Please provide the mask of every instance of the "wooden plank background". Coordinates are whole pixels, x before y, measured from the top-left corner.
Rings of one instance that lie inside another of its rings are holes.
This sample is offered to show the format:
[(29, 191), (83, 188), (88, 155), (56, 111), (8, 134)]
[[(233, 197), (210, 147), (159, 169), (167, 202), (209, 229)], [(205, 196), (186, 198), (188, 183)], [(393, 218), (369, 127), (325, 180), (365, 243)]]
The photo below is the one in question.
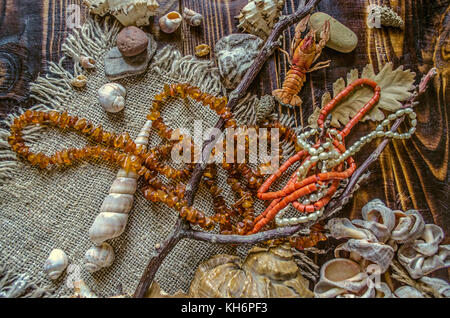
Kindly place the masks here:
[[(373, 63), (376, 70), (387, 62), (393, 62), (395, 66), (403, 65), (417, 73), (417, 80), (433, 66), (439, 68), (439, 74), (417, 108), (418, 120), (417, 132), (411, 140), (393, 142), (386, 149), (378, 161), (371, 168), (370, 180), (357, 193), (354, 200), (344, 208), (342, 215), (357, 217), (362, 206), (372, 198), (381, 198), (391, 207), (405, 210), (415, 208), (423, 214), (426, 221), (437, 223), (449, 234), (449, 133), (449, 102), (447, 98), (449, 94), (450, 32), (450, 0), (322, 0), (317, 9), (331, 15), (356, 32), (360, 40), (357, 49), (349, 54), (342, 54), (326, 48), (320, 60), (332, 59), (331, 67), (310, 74), (301, 95), (305, 105), (300, 109), (281, 109), (296, 118), (296, 125), (303, 126), (313, 108), (319, 105), (321, 95), (340, 77), (344, 77), (351, 68), (361, 69), (368, 63)], [(80, 0), (0, 0), (0, 118), (20, 107), (28, 107), (35, 102), (28, 98), (28, 83), (46, 71), (47, 60), (56, 61), (61, 57), (61, 46), (65, 38), (71, 32), (65, 17), (80, 5), (81, 23), (89, 15)], [(186, 6), (205, 15), (202, 27), (192, 28), (185, 24), (174, 34), (159, 34), (156, 17), (148, 30), (156, 35), (159, 42), (175, 44), (184, 54), (192, 54), (195, 46), (204, 42), (212, 46), (222, 37), (238, 31), (236, 16), (248, 0), (159, 0), (163, 7), (178, 10)], [(366, 7), (372, 3), (390, 5), (406, 22), (405, 32), (393, 29), (369, 29), (365, 27)], [(267, 64), (252, 88), (259, 94), (266, 94), (281, 84), (287, 71), (286, 58), (277, 52)], [(350, 144), (375, 125), (359, 124), (346, 141)], [(374, 141), (355, 157), (356, 162), (361, 163), (376, 146), (379, 141)], [(299, 0), (286, 0), (284, 13), (290, 13), (297, 7)], [(283, 44), (289, 44), (293, 34), (292, 29), (284, 35)]]

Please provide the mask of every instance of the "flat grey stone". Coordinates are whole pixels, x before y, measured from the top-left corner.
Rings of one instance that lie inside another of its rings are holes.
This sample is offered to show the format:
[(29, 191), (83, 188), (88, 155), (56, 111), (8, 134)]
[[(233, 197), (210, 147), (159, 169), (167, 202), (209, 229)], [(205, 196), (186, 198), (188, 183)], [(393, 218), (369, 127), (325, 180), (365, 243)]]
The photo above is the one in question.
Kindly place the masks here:
[(133, 57), (124, 57), (117, 47), (112, 48), (105, 56), (104, 60), (105, 66), (105, 74), (107, 78), (111, 81), (127, 77), (144, 73), (147, 69), (149, 63), (156, 51), (157, 46), (156, 42), (151, 34), (147, 34), (149, 38), (148, 46), (146, 50), (138, 55)]

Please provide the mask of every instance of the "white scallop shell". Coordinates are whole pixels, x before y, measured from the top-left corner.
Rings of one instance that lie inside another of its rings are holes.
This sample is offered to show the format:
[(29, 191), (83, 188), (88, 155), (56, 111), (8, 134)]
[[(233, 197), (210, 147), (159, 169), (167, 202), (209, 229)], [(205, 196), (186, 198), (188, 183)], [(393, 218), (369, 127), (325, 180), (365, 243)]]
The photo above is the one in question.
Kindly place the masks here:
[(94, 272), (100, 270), (101, 268), (110, 266), (113, 262), (115, 258), (113, 248), (108, 243), (104, 242), (100, 246), (96, 246), (92, 247), (86, 252), (85, 257), (85, 268), (90, 272)]
[(120, 111), (124, 108), (125, 104), (126, 90), (123, 86), (117, 83), (107, 83), (101, 87), (98, 91), (98, 95), (99, 101), (104, 110), (108, 112), (115, 113)]
[(171, 11), (159, 19), (159, 24), (162, 31), (166, 33), (172, 33), (176, 31), (179, 27), (181, 24), (182, 20), (182, 16), (176, 11)]
[(68, 265), (68, 258), (66, 254), (63, 250), (59, 249), (55, 249), (53, 250), (52, 250), (49, 256), (44, 265), (44, 270), (47, 275), (53, 280), (55, 280), (59, 277), (60, 277), (62, 273), (66, 268)]

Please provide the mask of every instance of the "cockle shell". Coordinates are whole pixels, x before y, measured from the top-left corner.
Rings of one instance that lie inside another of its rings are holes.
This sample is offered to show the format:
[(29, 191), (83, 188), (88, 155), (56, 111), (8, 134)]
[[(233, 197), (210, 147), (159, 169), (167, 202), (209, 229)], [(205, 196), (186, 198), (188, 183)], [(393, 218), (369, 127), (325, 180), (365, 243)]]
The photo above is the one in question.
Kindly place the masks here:
[(172, 33), (176, 31), (179, 27), (181, 24), (182, 20), (182, 16), (176, 11), (171, 11), (159, 19), (159, 24), (162, 31), (166, 33)]
[(240, 13), (237, 17), (239, 20), (238, 28), (242, 28), (246, 32), (256, 35), (265, 40), (269, 35), (274, 25), (278, 20), (281, 14), (285, 0), (250, 0), (246, 6), (241, 9)]
[(150, 25), (149, 18), (151, 16), (155, 16), (159, 7), (157, 0), (84, 0), (83, 2), (89, 9), (90, 13), (96, 14), (103, 16), (108, 13), (112, 14), (119, 20), (122, 25), (127, 26), (133, 25), (140, 26)]
[(183, 11), (183, 17), (186, 22), (191, 26), (198, 26), (202, 23), (203, 19), (203, 16), (199, 13), (195, 12), (195, 11), (185, 7)]
[(87, 83), (87, 77), (84, 75), (78, 75), (77, 77), (73, 78), (71, 83), (73, 87), (81, 88), (85, 87)]
[(354, 260), (358, 260), (363, 259), (374, 263), (380, 266), (381, 273), (384, 273), (389, 267), (395, 254), (394, 249), (390, 246), (385, 244), (372, 242), (367, 241), (362, 239), (358, 240), (354, 239), (351, 239), (346, 242), (340, 245), (336, 248), (334, 253), (336, 257), (344, 257), (343, 252), (348, 252)]
[(52, 250), (49, 256), (44, 265), (44, 270), (49, 277), (53, 280), (55, 280), (60, 277), (62, 273), (66, 268), (68, 265), (68, 258), (66, 254), (63, 250), (59, 249), (56, 249)]
[(109, 267), (113, 262), (115, 257), (113, 247), (104, 241), (100, 246), (96, 246), (92, 247), (86, 252), (85, 257), (85, 268), (90, 272), (95, 272), (99, 270), (104, 267)]
[(224, 86), (229, 89), (234, 89), (241, 81), (246, 72), (253, 63), (263, 45), (263, 40), (256, 36), (248, 34), (231, 34), (220, 39), (216, 44), (214, 50), (215, 56), (217, 59), (219, 70)]
[(117, 83), (107, 83), (101, 87), (98, 91), (99, 101), (104, 110), (108, 112), (115, 113), (120, 111), (124, 108), (125, 104), (126, 90), (123, 86)]
[(87, 70), (94, 69), (96, 66), (96, 60), (91, 57), (83, 56), (81, 57), (80, 58), (80, 63), (83, 68)]
[(391, 233), (391, 238), (398, 243), (403, 244), (412, 241), (421, 236), (425, 226), (425, 223), (422, 216), (418, 211), (414, 210), (410, 210), (405, 212), (399, 211), (394, 211), (395, 216), (397, 221), (395, 227)]
[(210, 46), (206, 44), (201, 44), (195, 47), (195, 55), (199, 57), (202, 57), (208, 55), (210, 52)]
[(284, 246), (267, 248), (254, 247), (250, 250), (245, 260), (241, 266), (241, 259), (235, 256), (227, 255), (217, 255), (199, 265), (189, 290), (190, 297), (230, 297), (234, 298), (251, 297), (261, 298), (270, 297), (312, 297), (313, 293), (307, 289), (308, 281), (301, 276), (298, 266), (295, 261), (291, 249)]

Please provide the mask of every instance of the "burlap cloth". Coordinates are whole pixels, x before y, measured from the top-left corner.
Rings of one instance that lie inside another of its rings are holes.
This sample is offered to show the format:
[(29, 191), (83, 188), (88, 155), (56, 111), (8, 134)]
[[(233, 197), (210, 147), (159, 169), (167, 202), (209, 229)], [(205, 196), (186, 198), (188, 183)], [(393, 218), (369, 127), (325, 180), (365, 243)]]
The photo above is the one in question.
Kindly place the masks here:
[[(67, 168), (50, 171), (34, 168), (11, 152), (6, 141), (8, 130), (0, 130), (0, 137), (0, 266), (4, 270), (0, 276), (0, 291), (5, 295), (17, 277), (28, 286), (50, 288), (51, 292), (44, 295), (62, 296), (72, 294), (70, 282), (82, 277), (97, 295), (111, 295), (115, 293), (119, 284), (123, 284), (124, 292), (133, 292), (148, 261), (155, 249), (155, 245), (164, 241), (171, 231), (177, 217), (177, 212), (163, 205), (150, 203), (141, 194), (142, 180), (140, 182), (126, 230), (119, 238), (108, 241), (115, 249), (116, 259), (112, 266), (91, 274), (82, 267), (85, 251), (92, 246), (88, 236), (88, 231), (116, 175), (118, 168), (99, 161), (82, 162)], [(66, 110), (71, 114), (86, 118), (110, 131), (128, 133), (135, 138), (145, 122), (147, 113), (154, 95), (162, 91), (164, 83), (189, 82), (212, 94), (220, 95), (224, 93), (217, 70), (211, 61), (200, 61), (191, 56), (184, 57), (172, 47), (159, 47), (147, 73), (117, 81), (127, 88), (126, 108), (118, 114), (106, 113), (97, 102), (97, 90), (109, 80), (104, 76), (103, 55), (114, 45), (119, 26), (107, 20), (90, 20), (68, 37), (63, 47), (65, 54), (75, 59), (81, 55), (92, 56), (97, 60), (97, 71), (87, 73), (88, 83), (85, 89), (74, 89), (70, 84), (73, 77), (83, 72), (79, 63), (75, 63), (73, 72), (66, 71), (64, 59), (58, 64), (50, 63), (48, 74), (38, 78), (31, 88), (33, 96), (43, 103), (34, 109), (49, 109)], [(165, 260), (156, 276), (156, 280), (166, 292), (172, 293), (180, 290), (187, 291), (196, 269), (199, 263), (218, 253), (245, 254), (246, 248), (203, 243), (190, 240), (181, 241)], [(214, 112), (195, 102), (172, 99), (163, 107), (162, 116), (171, 127), (192, 128), (195, 119), (203, 119), (203, 128), (212, 127), (218, 119)], [(82, 147), (88, 144), (85, 138), (73, 132), (63, 132), (57, 129), (34, 127), (26, 131), (26, 138), (33, 150), (51, 154), (56, 150), (71, 147)], [(78, 265), (65, 272), (57, 281), (53, 282), (43, 273), (43, 264), (53, 248), (62, 248), (69, 257), (69, 264)], [(213, 213), (211, 196), (204, 187), (200, 186), (194, 205), (209, 214)], [(219, 185), (229, 203), (234, 197), (227, 184), (224, 172), (219, 170)], [(150, 144), (155, 145), (161, 141), (152, 132)], [(18, 291), (14, 296), (22, 295)]]

